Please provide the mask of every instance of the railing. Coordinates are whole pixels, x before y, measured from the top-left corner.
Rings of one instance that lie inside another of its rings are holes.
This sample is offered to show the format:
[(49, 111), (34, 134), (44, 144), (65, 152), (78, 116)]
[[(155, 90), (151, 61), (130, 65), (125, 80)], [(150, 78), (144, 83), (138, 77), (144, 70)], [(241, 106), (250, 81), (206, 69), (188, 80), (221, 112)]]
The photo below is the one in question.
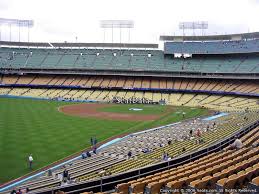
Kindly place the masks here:
[(235, 133), (230, 136), (225, 138), (219, 142), (213, 144), (206, 148), (200, 149), (191, 153), (180, 156), (166, 162), (161, 162), (157, 164), (137, 169), (127, 172), (118, 174), (113, 176), (101, 178), (101, 179), (83, 182), (82, 183), (72, 184), (68, 186), (64, 187), (61, 186), (50, 189), (43, 189), (39, 191), (29, 192), (33, 194), (35, 193), (50, 194), (57, 192), (55, 191), (61, 190), (67, 193), (77, 193), (89, 191), (98, 192), (113, 190), (117, 184), (118, 184), (143, 177), (175, 167), (179, 166), (184, 164), (195, 160), (212, 153), (220, 151), (227, 146), (233, 143), (236, 137), (240, 137), (247, 133), (259, 125), (259, 120), (248, 126), (241, 129)]

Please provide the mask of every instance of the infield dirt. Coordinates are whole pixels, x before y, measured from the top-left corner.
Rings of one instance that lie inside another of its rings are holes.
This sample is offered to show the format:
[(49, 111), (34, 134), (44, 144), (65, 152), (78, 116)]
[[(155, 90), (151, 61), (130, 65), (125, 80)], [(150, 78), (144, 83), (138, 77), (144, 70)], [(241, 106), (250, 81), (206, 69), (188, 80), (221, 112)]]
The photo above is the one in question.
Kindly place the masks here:
[(74, 105), (68, 105), (60, 107), (59, 106), (59, 111), (62, 112), (67, 115), (83, 117), (93, 117), (102, 119), (117, 120), (139, 121), (146, 121), (155, 120), (161, 117), (162, 115), (150, 115), (130, 114), (122, 113), (102, 112), (97, 109), (99, 109), (105, 107), (111, 106), (113, 105), (105, 104), (78, 104)]

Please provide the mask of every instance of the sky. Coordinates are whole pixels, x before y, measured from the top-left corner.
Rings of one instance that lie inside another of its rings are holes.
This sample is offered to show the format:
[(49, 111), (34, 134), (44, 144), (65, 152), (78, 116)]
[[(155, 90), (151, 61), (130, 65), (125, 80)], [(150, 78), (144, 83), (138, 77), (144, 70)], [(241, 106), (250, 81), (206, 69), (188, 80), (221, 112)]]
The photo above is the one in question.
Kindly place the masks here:
[[(29, 41), (38, 42), (112, 42), (139, 43), (159, 43), (159, 35), (182, 35), (182, 30), (179, 30), (179, 22), (208, 21), (209, 28), (203, 32), (206, 34), (219, 34), (251, 32), (259, 31), (259, 0), (90, 0), (0, 0), (0, 18), (23, 19), (34, 20), (34, 27), (29, 30)], [(112, 38), (112, 29), (100, 29), (100, 20), (134, 20), (134, 28), (130, 29), (114, 29)], [(10, 41), (10, 27), (2, 24), (0, 27), (1, 40)], [(19, 41), (19, 27), (11, 26), (11, 41)], [(28, 41), (28, 28), (20, 28), (20, 41)], [(185, 30), (185, 35), (193, 35), (193, 30)], [(194, 35), (200, 35), (202, 30), (196, 30)]]

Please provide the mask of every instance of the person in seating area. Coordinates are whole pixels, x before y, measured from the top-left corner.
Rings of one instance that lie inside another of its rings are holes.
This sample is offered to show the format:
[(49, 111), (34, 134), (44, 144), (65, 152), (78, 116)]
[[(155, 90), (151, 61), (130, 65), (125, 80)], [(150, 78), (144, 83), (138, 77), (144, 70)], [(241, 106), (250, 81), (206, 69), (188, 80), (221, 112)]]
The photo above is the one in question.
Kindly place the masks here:
[(16, 194), (17, 193), (15, 189), (11, 191), (10, 194)]
[(201, 130), (198, 128), (196, 132), (197, 139), (198, 138), (202, 137), (201, 136)]
[(106, 171), (107, 170), (103, 169), (98, 173), (100, 177), (102, 177), (106, 175)]
[(259, 142), (254, 142), (252, 145), (253, 149), (254, 148), (259, 146)]
[(162, 143), (160, 143), (159, 145), (160, 147), (164, 147), (166, 146)]
[(88, 157), (87, 156), (85, 152), (82, 152), (81, 156), (83, 160), (84, 159)]
[(88, 151), (87, 150), (86, 155), (87, 157), (91, 157), (91, 153)]
[(171, 145), (172, 141), (172, 139), (170, 138), (168, 138), (168, 145)]
[(50, 168), (48, 171), (48, 176), (52, 176), (53, 174), (52, 170)]
[(68, 175), (68, 170), (65, 168), (63, 172), (63, 181), (65, 181), (65, 183), (68, 179), (69, 173)]
[(149, 153), (150, 152), (149, 148), (145, 148), (141, 151), (144, 153)]
[(65, 186), (68, 185), (68, 180), (64, 179), (61, 183), (61, 186)]
[(129, 160), (132, 156), (132, 152), (130, 150), (127, 155), (128, 157)]
[(191, 137), (193, 134), (193, 130), (190, 130), (189, 133)]
[(200, 128), (198, 128), (196, 132), (196, 139), (197, 137), (196, 142), (198, 144), (202, 143), (205, 141), (201, 138), (202, 134)]
[(164, 152), (162, 156), (162, 159), (165, 161), (167, 161), (169, 157), (168, 154), (169, 153)]
[(236, 139), (232, 145), (231, 144), (231, 149), (240, 149), (244, 146), (243, 145), (240, 139), (236, 138)]
[(208, 132), (210, 129), (210, 125), (208, 123), (206, 131)]
[(97, 154), (97, 150), (96, 146), (94, 146), (93, 151), (94, 154)]
[(22, 194), (22, 190), (20, 188), (17, 193), (18, 194)]

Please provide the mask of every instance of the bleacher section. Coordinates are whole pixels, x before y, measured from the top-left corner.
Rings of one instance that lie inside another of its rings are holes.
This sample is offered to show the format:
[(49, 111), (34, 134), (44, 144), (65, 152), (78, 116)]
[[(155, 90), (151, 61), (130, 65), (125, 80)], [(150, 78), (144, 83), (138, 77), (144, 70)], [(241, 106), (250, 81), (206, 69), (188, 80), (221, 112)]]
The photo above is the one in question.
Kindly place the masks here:
[(165, 42), (164, 47), (166, 55), (167, 54), (181, 53), (196, 54), (217, 54), (238, 53), (254, 53), (259, 52), (259, 39), (252, 39), (248, 40), (238, 40), (212, 41), (200, 41), (186, 42), (188, 41), (180, 42)]
[[(242, 138), (241, 138), (244, 142), (245, 147), (237, 151), (235, 150), (230, 150), (217, 153), (213, 153), (197, 160), (159, 173), (125, 183), (119, 184), (117, 187), (117, 191), (121, 193), (129, 193), (129, 191), (135, 193), (141, 193), (145, 191), (145, 193), (159, 193), (160, 189), (169, 190), (175, 190), (176, 193), (180, 193), (182, 188), (191, 192), (204, 193), (204, 191), (209, 190), (213, 192), (213, 189), (233, 189), (232, 191), (245, 187), (251, 181), (257, 182), (255, 177), (259, 176), (259, 167), (258, 163), (259, 159), (259, 148), (248, 147), (247, 142), (258, 142), (259, 133), (257, 127), (248, 134)], [(251, 139), (247, 140), (249, 135)], [(215, 193), (220, 190), (214, 190)], [(254, 138), (250, 136), (254, 134)]]
[(245, 82), (241, 80), (220, 80), (198, 79), (193, 79), (171, 78), (165, 78), (157, 79), (159, 78), (141, 77), (122, 77), (100, 76), (84, 76), (66, 75), (68, 76), (60, 75), (25, 75), (21, 76), (7, 75), (3, 75), (0, 84), (16, 84), (11, 86), (19, 85), (23, 85), (29, 87), (30, 85), (41, 86), (47, 85), (52, 86), (60, 85), (61, 86), (76, 86), (90, 88), (90, 87), (111, 88), (121, 88), (125, 89), (129, 88), (148, 89), (159, 89), (160, 91), (168, 89), (171, 90), (188, 90), (203, 91), (226, 92), (231, 92), (247, 94), (255, 94), (259, 93), (259, 82), (255, 80), (256, 81), (246, 80)]
[[(42, 49), (18, 49), (0, 48), (0, 68), (12, 68), (16, 69), (23, 68), (34, 68), (38, 69), (47, 68), (51, 69), (58, 68), (62, 69), (67, 68), (82, 68), (100, 70), (108, 69), (117, 70), (129, 70), (133, 71), (137, 70), (146, 71), (189, 72), (220, 73), (228, 73), (232, 72), (237, 73), (259, 73), (258, 64), (259, 58), (258, 54), (248, 55), (239, 55), (205, 56), (199, 56), (187, 59), (178, 58), (174, 58), (171, 56), (164, 55), (163, 51), (157, 50), (132, 50), (86, 49), (81, 50), (77, 49), (70, 50), (66, 49), (58, 49), (54, 50)], [(258, 48), (258, 43), (254, 46)]]

